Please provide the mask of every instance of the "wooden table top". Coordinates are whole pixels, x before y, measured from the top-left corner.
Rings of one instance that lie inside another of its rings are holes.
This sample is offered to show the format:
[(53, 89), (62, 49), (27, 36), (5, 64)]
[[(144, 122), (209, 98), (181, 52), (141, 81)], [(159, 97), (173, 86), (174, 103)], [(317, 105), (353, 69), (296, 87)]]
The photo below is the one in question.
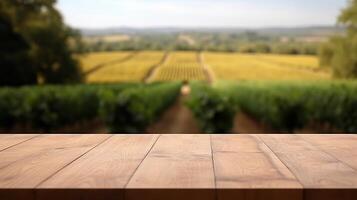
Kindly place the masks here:
[(357, 199), (357, 135), (208, 135), (204, 134), (190, 135), (10, 135), (0, 135), (0, 200), (25, 199), (136, 199), (197, 199), (210, 200), (221, 199), (225, 200), (236, 199), (252, 200), (281, 199)]

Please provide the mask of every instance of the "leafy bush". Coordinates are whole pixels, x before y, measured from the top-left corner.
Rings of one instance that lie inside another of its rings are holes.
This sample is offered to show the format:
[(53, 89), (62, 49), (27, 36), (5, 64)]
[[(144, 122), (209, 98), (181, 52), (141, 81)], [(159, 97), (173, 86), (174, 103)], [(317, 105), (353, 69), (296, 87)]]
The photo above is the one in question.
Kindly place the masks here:
[(21, 93), (15, 90), (7, 88), (0, 90), (0, 127), (2, 128), (9, 129), (11, 128), (17, 123), (25, 121), (23, 106), (22, 97)]
[(28, 111), (28, 120), (30, 124), (32, 124), (33, 128), (49, 132), (54, 129), (79, 122), (93, 119), (97, 116), (97, 112), (99, 104), (99, 98), (97, 94), (97, 90), (93, 88), (83, 89), (85, 88), (64, 88), (60, 91), (56, 88), (47, 88), (30, 93), (27, 103)]
[(233, 126), (233, 119), (236, 111), (230, 100), (229, 96), (224, 94), (221, 92), (199, 83), (194, 83), (196, 84), (192, 84), (192, 93), (189, 100), (187, 102), (187, 106), (191, 109), (197, 120), (202, 130), (206, 133), (229, 133)]
[(357, 105), (357, 82), (339, 81), (336, 82), (313, 82), (301, 83), (295, 82), (255, 83), (250, 82), (237, 84), (229, 89), (232, 95), (233, 101), (245, 112), (251, 115), (260, 121), (268, 125), (277, 130), (291, 132), (313, 123), (327, 124), (342, 131), (349, 132), (357, 132), (357, 110), (355, 109)]
[(134, 84), (122, 84), (120, 85), (112, 85), (108, 86), (94, 85), (72, 86), (54, 86), (34, 87), (12, 88), (4, 88), (0, 89), (0, 128), (10, 129), (19, 124), (31, 125), (32, 128), (45, 132), (50, 132), (54, 129), (80, 122), (93, 119), (98, 117), (98, 113), (100, 102), (100, 95), (106, 90), (117, 93), (127, 88), (134, 86)]
[(285, 87), (284, 85), (271, 85), (264, 87), (263, 85), (247, 84), (242, 84), (236, 86), (232, 92), (232, 97), (236, 105), (237, 105), (245, 112), (249, 114), (265, 124), (270, 126), (276, 130), (290, 132), (297, 128), (302, 128), (305, 124), (306, 121), (303, 110), (305, 105), (304, 100), (301, 95), (303, 94), (298, 90), (292, 90), (289, 86)]
[(166, 84), (157, 84), (130, 89), (126, 90), (118, 95), (108, 91), (103, 94), (103, 101), (101, 105), (101, 115), (109, 128), (110, 132), (125, 133), (140, 133), (144, 132), (146, 127), (157, 119), (164, 110), (175, 102), (179, 93), (181, 85), (180, 83), (170, 83)]
[(248, 114), (264, 124), (279, 132), (293, 132), (310, 125), (321, 125), (349, 133), (357, 133), (357, 82), (351, 81), (323, 81), (301, 82), (289, 81), (267, 82), (248, 81), (239, 83), (231, 82), (220, 82), (211, 87), (200, 84), (194, 84), (192, 93), (188, 105), (198, 120), (203, 130), (208, 133), (227, 133), (231, 129), (235, 113), (239, 110)]

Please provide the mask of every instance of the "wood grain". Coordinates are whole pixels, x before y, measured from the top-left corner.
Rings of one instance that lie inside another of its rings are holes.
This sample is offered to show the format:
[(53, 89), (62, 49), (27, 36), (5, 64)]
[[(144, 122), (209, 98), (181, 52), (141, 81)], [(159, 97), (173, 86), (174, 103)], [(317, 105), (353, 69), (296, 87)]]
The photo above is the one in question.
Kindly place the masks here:
[(155, 142), (160, 135), (130, 135), (132, 136), (124, 135), (117, 135), (112, 137), (108, 140), (61, 171), (39, 186), (39, 188), (71, 188), (76, 189), (80, 188), (84, 189), (88, 188), (107, 189), (117, 189), (124, 188), (135, 171)]
[(1, 151), (8, 148), (16, 145), (31, 139), (39, 135), (33, 134), (0, 134), (0, 151)]
[[(147, 157), (140, 166), (130, 181), (127, 187), (129, 190), (126, 193), (126, 199), (182, 199), (182, 195), (187, 199), (214, 199), (214, 190), (204, 190), (215, 188), (214, 175), (210, 142), (210, 135), (162, 135)], [(130, 189), (147, 189), (144, 192), (140, 193)], [(189, 195), (183, 195), (185, 190)], [(166, 193), (159, 189), (166, 189)]]
[(295, 135), (260, 135), (259, 137), (266, 143), (279, 158), (295, 175), (298, 178), (305, 188), (311, 188), (309, 189), (318, 188), (357, 188), (357, 172), (350, 167), (339, 161), (327, 153), (321, 151), (316, 147)]
[(331, 155), (342, 162), (343, 162), (356, 170), (357, 170), (357, 136), (355, 135), (345, 135), (341, 134), (329, 135), (318, 135), (314, 134), (316, 135), (298, 135), (307, 141), (315, 145), (322, 150)]
[(75, 200), (80, 199), (97, 200), (143, 200), (197, 200), (283, 200), (287, 199), (298, 200), (313, 200), (317, 199), (332, 200), (355, 200), (357, 195), (357, 135), (351, 135), (113, 135), (0, 135), (0, 200), (7, 200)]
[(212, 135), (212, 145), (216, 179), (216, 183), (218, 190), (218, 199), (246, 199), (250, 199), (254, 200), (263, 199), (270, 197), (274, 199), (294, 199), (298, 200), (302, 199), (302, 186), (291, 172), (287, 168), (271, 151), (260, 139), (253, 135)]
[(68, 164), (94, 147), (109, 137), (109, 135), (42, 135), (33, 139), (1, 152), (0, 153), (0, 188), (33, 188)]

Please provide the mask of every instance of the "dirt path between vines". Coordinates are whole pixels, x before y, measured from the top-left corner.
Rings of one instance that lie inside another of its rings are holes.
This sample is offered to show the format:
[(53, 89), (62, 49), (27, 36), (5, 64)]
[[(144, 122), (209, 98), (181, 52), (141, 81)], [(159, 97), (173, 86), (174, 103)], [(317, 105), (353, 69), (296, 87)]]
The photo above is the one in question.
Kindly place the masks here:
[(270, 128), (266, 127), (250, 116), (244, 113), (240, 112), (236, 115), (236, 116), (234, 120), (234, 126), (232, 132), (232, 133), (237, 134), (262, 134), (273, 133), (273, 132)]
[(206, 75), (207, 79), (210, 84), (212, 84), (216, 79), (215, 75), (210, 66), (206, 64), (204, 56), (204, 53), (202, 52), (198, 52), (197, 57), (197, 61), (202, 67), (203, 68)]
[[(197, 134), (202, 132), (198, 126), (195, 118), (190, 110), (184, 105), (185, 101), (188, 97), (190, 92), (190, 87), (187, 85), (182, 88), (182, 93), (174, 105), (172, 106), (166, 111), (164, 113), (159, 120), (148, 128), (146, 132), (153, 134)], [(253, 118), (246, 114), (239, 111), (234, 120), (234, 125), (232, 133), (237, 134), (258, 134), (273, 133), (269, 128), (264, 126)]]
[(190, 89), (184, 86), (182, 93), (175, 104), (167, 110), (157, 122), (152, 125), (147, 129), (147, 133), (160, 134), (196, 134), (201, 132), (192, 113), (184, 104), (187, 97), (188, 99), (188, 94)]

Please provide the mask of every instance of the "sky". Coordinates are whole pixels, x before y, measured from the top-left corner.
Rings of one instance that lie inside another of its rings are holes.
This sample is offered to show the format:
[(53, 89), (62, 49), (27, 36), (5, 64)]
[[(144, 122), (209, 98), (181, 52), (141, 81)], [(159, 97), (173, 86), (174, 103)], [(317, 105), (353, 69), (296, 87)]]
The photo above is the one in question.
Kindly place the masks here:
[(106, 28), (126, 26), (131, 27), (246, 27), (250, 28), (265, 27), (289, 27), (319, 25), (334, 25), (337, 17), (342, 9), (347, 5), (347, 0), (58, 0), (57, 6), (62, 13), (67, 24), (77, 28)]

